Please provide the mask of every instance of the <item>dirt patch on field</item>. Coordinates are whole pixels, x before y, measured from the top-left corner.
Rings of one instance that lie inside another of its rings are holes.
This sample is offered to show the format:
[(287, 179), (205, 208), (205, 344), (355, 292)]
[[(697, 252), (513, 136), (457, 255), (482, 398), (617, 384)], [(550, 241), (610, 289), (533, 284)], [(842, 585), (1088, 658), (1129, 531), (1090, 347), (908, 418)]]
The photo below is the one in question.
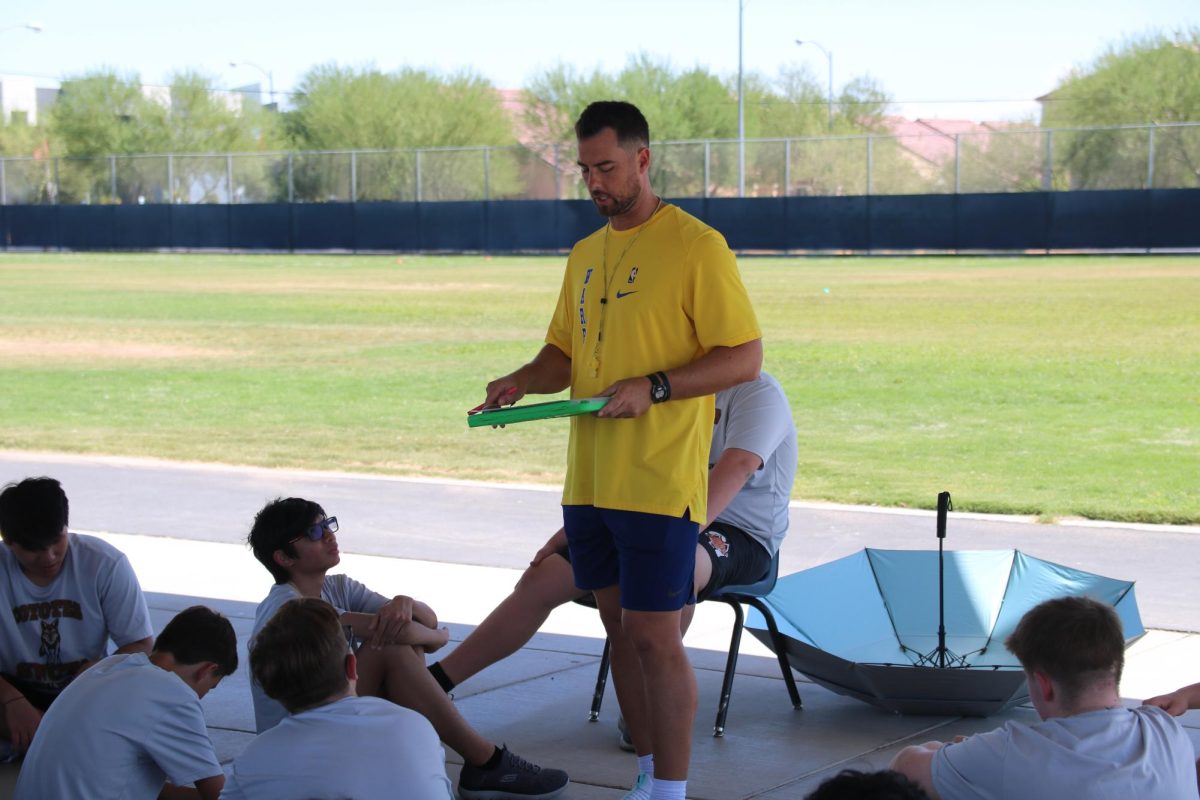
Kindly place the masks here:
[(43, 359), (63, 361), (91, 360), (150, 361), (206, 358), (227, 358), (235, 355), (234, 351), (211, 348), (155, 343), (133, 342), (19, 340), (0, 340), (0, 360), (21, 359)]

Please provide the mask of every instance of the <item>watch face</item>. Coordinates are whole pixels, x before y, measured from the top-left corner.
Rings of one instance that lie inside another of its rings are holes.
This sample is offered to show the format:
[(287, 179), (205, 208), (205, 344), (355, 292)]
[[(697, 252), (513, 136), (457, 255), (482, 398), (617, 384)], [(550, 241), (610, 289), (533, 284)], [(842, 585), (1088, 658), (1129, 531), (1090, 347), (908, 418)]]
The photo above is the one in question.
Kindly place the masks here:
[(651, 387), (651, 396), (653, 402), (661, 402), (666, 399), (666, 387), (660, 384)]

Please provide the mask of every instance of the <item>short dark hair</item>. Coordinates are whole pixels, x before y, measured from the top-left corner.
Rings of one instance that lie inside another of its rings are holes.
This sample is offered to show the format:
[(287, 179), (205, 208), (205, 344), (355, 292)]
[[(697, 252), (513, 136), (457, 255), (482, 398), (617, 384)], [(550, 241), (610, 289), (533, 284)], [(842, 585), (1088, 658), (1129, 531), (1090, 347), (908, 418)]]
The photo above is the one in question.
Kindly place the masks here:
[(1119, 685), (1124, 661), (1124, 637), (1121, 621), (1111, 605), (1083, 596), (1068, 596), (1045, 601), (1027, 612), (1006, 640), (1005, 645), (1019, 660), (1027, 672), (1041, 671), (1060, 685), (1068, 702), (1096, 683), (1112, 680)]
[(277, 585), (285, 583), (291, 578), (288, 571), (274, 561), (273, 555), (276, 550), (281, 550), (289, 557), (296, 557), (295, 547), (289, 542), (306, 533), (318, 516), (326, 516), (323, 508), (315, 502), (299, 498), (292, 497), (287, 499), (278, 498), (269, 502), (256, 516), (247, 540), (255, 556), (271, 573)]
[(44, 550), (57, 542), (68, 523), (69, 506), (66, 494), (57, 480), (47, 477), (34, 477), (6, 485), (0, 495), (0, 537), (5, 542), (32, 551)]
[(578, 139), (586, 139), (596, 135), (606, 128), (613, 128), (619, 143), (623, 145), (635, 145), (639, 147), (648, 147), (650, 142), (649, 126), (642, 112), (633, 104), (623, 101), (596, 101), (587, 106), (575, 123), (575, 132)]
[(345, 669), (345, 660), (350, 651), (337, 611), (327, 603), (317, 598), (296, 598), (282, 605), (255, 637), (250, 656), (251, 671), (254, 678), (268, 696), (279, 702), (291, 713), (315, 706), (338, 692), (344, 692), (349, 685)]
[(807, 796), (805, 800), (928, 800), (928, 796), (921, 787), (902, 774), (891, 770), (885, 770), (874, 772), (863, 772), (847, 768), (824, 782), (815, 790)]
[(238, 664), (237, 639), (231, 623), (222, 615), (204, 606), (197, 605), (188, 608), (176, 615), (164, 628), (155, 641), (154, 652), (170, 653), (178, 663), (187, 665), (209, 662), (216, 663), (222, 676), (227, 676), (236, 671)]

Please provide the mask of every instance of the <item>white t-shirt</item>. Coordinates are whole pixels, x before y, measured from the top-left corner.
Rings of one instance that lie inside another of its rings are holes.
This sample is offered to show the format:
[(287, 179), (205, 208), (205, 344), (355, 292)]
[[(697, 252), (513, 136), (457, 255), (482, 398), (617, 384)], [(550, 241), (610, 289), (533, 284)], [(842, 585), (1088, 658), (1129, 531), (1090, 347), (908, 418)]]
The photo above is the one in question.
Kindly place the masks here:
[(136, 800), (157, 798), (166, 779), (179, 786), (189, 786), (199, 780), (223, 774), (211, 743), (197, 694), (180, 677), (151, 663), (145, 653), (112, 655), (88, 669), (63, 690), (43, 718), (20, 771), (15, 793), (16, 800), (73, 799)]
[(720, 416), (713, 430), (709, 461), (710, 471), (726, 448), (738, 448), (758, 455), (763, 464), (717, 517), (717, 521), (732, 524), (756, 539), (774, 556), (787, 532), (789, 524), (788, 505), (797, 467), (797, 438), (790, 408), (782, 388), (773, 376), (762, 372), (756, 380), (743, 383), (717, 393), (715, 403)]
[(149, 612), (136, 577), (125, 555), (109, 544), (95, 537), (69, 533), (67, 552), (60, 572), (48, 586), (36, 586), (23, 572), (8, 546), (0, 546), (0, 672), (38, 685), (53, 693), (68, 683), (84, 661), (104, 658), (110, 637), (119, 647), (154, 635)]
[[(389, 600), (345, 575), (325, 576), (320, 597), (340, 612), (377, 613)], [(258, 606), (254, 625), (249, 642), (249, 649), (253, 649), (254, 641), (258, 633), (278, 610), (283, 605), (290, 600), (301, 597), (299, 592), (291, 583), (275, 584), (265, 599)], [(283, 706), (270, 698), (252, 677), (251, 686), (257, 732), (261, 733), (274, 726), (288, 714)]]
[(400, 798), (407, 800), (447, 800), (454, 797), (445, 769), (445, 753), (430, 722), (418, 713), (375, 697), (349, 697), (290, 716), (252, 741), (233, 762), (231, 774), (220, 797), (224, 800), (248, 800), (259, 798), (322, 800)]
[(1195, 755), (1188, 735), (1175, 719), (1161, 709), (1147, 706), (1134, 709), (1105, 709), (1067, 717), (1049, 719), (1033, 725), (1010, 722), (997, 729), (944, 747), (935, 753), (932, 763), (932, 783), (943, 800), (1010, 798), (1014, 800), (1062, 800), (1069, 797), (1091, 800), (1131, 800), (1138, 797), (1159, 800), (1196, 800)]

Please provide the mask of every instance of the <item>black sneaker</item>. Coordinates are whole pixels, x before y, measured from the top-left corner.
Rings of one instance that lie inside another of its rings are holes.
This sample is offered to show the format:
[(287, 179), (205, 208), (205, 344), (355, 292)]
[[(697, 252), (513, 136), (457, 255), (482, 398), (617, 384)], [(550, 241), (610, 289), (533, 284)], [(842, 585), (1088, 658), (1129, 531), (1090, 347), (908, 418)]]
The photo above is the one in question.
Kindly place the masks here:
[(485, 769), (465, 764), (460, 773), (458, 789), (459, 797), (465, 800), (548, 800), (562, 792), (569, 780), (567, 774), (563, 770), (542, 768), (526, 761), (503, 746), (499, 765), (492, 769)]

